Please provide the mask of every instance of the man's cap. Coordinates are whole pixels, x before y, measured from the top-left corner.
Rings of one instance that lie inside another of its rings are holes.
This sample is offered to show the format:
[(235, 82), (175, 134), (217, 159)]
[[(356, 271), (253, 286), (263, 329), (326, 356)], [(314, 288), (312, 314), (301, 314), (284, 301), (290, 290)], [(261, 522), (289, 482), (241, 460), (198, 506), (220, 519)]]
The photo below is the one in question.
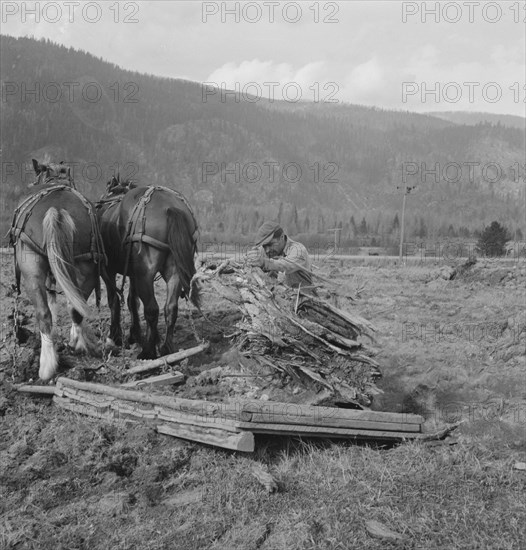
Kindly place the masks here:
[(263, 246), (271, 241), (276, 231), (281, 228), (280, 224), (275, 221), (267, 221), (261, 225), (256, 235), (256, 241), (254, 246)]

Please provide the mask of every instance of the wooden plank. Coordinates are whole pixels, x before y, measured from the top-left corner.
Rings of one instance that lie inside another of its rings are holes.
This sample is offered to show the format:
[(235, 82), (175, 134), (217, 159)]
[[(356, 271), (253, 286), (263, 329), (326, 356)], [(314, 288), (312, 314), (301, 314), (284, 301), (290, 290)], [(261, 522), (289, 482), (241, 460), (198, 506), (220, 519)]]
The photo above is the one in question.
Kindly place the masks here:
[(144, 392), (118, 387), (114, 387), (98, 384), (73, 380), (65, 378), (59, 378), (56, 385), (60, 388), (71, 388), (110, 396), (115, 398), (161, 406), (187, 413), (207, 417), (230, 418), (243, 421), (250, 419), (251, 415), (250, 413), (242, 411), (240, 404), (221, 403), (164, 396), (154, 395)]
[(42, 395), (46, 395), (53, 396), (55, 393), (55, 386), (31, 385), (26, 385), (22, 384), (15, 386), (17, 391), (23, 393), (28, 393)]
[[(71, 391), (80, 391), (106, 395), (114, 398), (155, 405), (184, 413), (210, 418), (228, 418), (242, 422), (253, 421), (261, 423), (292, 424), (342, 427), (362, 429), (374, 429), (394, 431), (419, 431), (424, 419), (418, 415), (369, 411), (363, 411), (326, 407), (318, 407), (274, 402), (248, 401), (221, 403), (155, 395), (144, 392), (60, 378), (56, 385), (67, 394)], [(416, 427), (405, 426), (413, 423)], [(374, 423), (369, 426), (363, 422)], [(385, 424), (395, 424), (392, 426), (385, 426)]]
[(167, 385), (177, 384), (183, 382), (185, 378), (185, 375), (179, 372), (175, 371), (176, 372), (150, 377), (145, 379), (132, 381), (127, 383), (121, 384), (121, 387), (140, 387), (150, 385), (158, 386)]
[(239, 432), (236, 421), (224, 418), (210, 417), (203, 417), (196, 415), (191, 415), (156, 406), (157, 416), (160, 421), (186, 424), (204, 427), (213, 427), (227, 431), (234, 432)]
[(252, 412), (252, 418), (257, 418), (258, 423), (262, 417), (266, 423), (288, 423), (298, 418), (307, 419), (302, 423), (316, 425), (322, 422), (327, 422), (331, 419), (344, 420), (405, 424), (423, 424), (424, 418), (418, 415), (406, 413), (400, 413), (358, 410), (333, 407), (322, 407), (288, 403), (249, 400), (251, 401), (241, 401), (243, 411)]
[(61, 408), (99, 419), (118, 422), (122, 420), (114, 417), (110, 409), (106, 409), (106, 410), (95, 407), (88, 404), (75, 402), (69, 399), (55, 396), (52, 401)]
[(244, 452), (253, 452), (255, 447), (254, 438), (252, 432), (242, 432), (232, 433), (207, 427), (194, 426), (170, 423), (158, 425), (156, 429), (160, 433), (169, 435), (184, 439)]
[(111, 404), (111, 408), (114, 413), (114, 415), (120, 418), (134, 418), (140, 421), (151, 422), (157, 420), (157, 413), (151, 408), (145, 408), (133, 403), (118, 400), (114, 400)]
[(240, 429), (256, 433), (280, 435), (293, 435), (309, 437), (346, 438), (376, 440), (393, 440), (398, 441), (406, 439), (420, 439), (423, 434), (406, 432), (397, 432), (374, 430), (360, 430), (345, 428), (338, 428), (304, 425), (282, 424), (263, 424), (248, 422), (239, 422), (236, 426)]
[(83, 407), (90, 411), (97, 411), (101, 414), (111, 414), (111, 408), (109, 403), (85, 402), (65, 396), (66, 397), (54, 396), (53, 401), (58, 404), (73, 403), (77, 405), (79, 410), (83, 408)]
[(307, 417), (287, 415), (273, 414), (272, 418), (269, 422), (269, 414), (253, 413), (250, 422), (259, 423), (293, 424), (314, 426), (372, 430), (389, 431), (413, 432), (417, 433), (421, 431), (421, 425), (413, 423), (393, 422), (383, 422), (360, 420), (338, 417), (324, 418), (323, 416), (318, 419)]
[(70, 387), (64, 386), (56, 386), (58, 387), (56, 388), (61, 390), (61, 395), (68, 397), (71, 397), (76, 399), (78, 395), (78, 391), (75, 389)]
[[(404, 429), (398, 430), (396, 422), (348, 419), (349, 413), (353, 416), (373, 415), (368, 418), (381, 418), (386, 414), (392, 419), (410, 416), (391, 413), (378, 413), (374, 411), (358, 411), (325, 407), (308, 407), (297, 405), (292, 416), (291, 404), (262, 402), (246, 402), (227, 405), (230, 418), (220, 415), (225, 404), (190, 400), (183, 400), (172, 397), (155, 396), (141, 392), (60, 378), (57, 382), (57, 394), (53, 398), (54, 402), (62, 408), (100, 419), (118, 422), (143, 422), (154, 425), (158, 432), (207, 444), (250, 453), (254, 450), (254, 433), (315, 437), (393, 441), (434, 439), (442, 434), (423, 434), (416, 431), (421, 429), (419, 424), (400, 424)], [(248, 414), (249, 421), (240, 420), (242, 412)], [(271, 414), (273, 422), (261, 422)], [(281, 416), (286, 418), (288, 422), (276, 422)], [(185, 409), (187, 402), (196, 407)], [(322, 416), (326, 410), (330, 412), (330, 417)], [(309, 422), (301, 423), (301, 418), (306, 418)], [(312, 417), (300, 416), (309, 413)]]
[(80, 404), (72, 401), (66, 398), (58, 397), (55, 396), (53, 399), (54, 404), (58, 405), (60, 408), (85, 415), (92, 416), (99, 418), (110, 418), (102, 414), (97, 411), (93, 408), (84, 404)]
[[(73, 395), (62, 397), (56, 397), (57, 404), (64, 404), (66, 409), (68, 404), (75, 404), (70, 409), (79, 412), (87, 411), (86, 414), (96, 413), (102, 417), (112, 417), (118, 419), (130, 418), (151, 423), (171, 423), (192, 425), (204, 428), (208, 427), (229, 432), (238, 433), (235, 420), (212, 416), (203, 416), (195, 414), (189, 414), (158, 405), (153, 405), (149, 403), (136, 403), (132, 401), (121, 400), (113, 397), (100, 394), (92, 394), (78, 389)], [(65, 387), (65, 392), (69, 394), (69, 389)]]
[(150, 361), (144, 361), (134, 367), (130, 368), (127, 372), (130, 374), (135, 374), (145, 372), (171, 364), (175, 363), (193, 355), (200, 353), (209, 347), (209, 342), (203, 342), (197, 346), (184, 350)]
[(111, 404), (114, 399), (113, 397), (84, 391), (80, 390), (75, 390), (67, 387), (62, 389), (63, 390), (61, 395), (72, 400), (73, 401), (88, 404), (96, 407), (103, 408), (111, 408)]

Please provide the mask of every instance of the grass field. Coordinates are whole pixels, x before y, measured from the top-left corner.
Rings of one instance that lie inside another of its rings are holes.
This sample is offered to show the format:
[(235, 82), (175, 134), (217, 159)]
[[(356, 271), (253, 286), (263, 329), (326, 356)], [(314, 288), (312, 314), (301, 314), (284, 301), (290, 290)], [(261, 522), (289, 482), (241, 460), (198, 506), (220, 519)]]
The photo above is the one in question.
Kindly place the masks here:
[[(11, 257), (2, 255), (1, 282), (2, 309), (0, 466), (1, 504), (0, 548), (25, 549), (289, 549), (523, 549), (526, 538), (526, 472), (515, 466), (526, 461), (525, 262), (481, 262), (451, 280), (445, 263), (382, 265), (364, 260), (364, 266), (334, 257), (320, 263), (320, 274), (340, 286), (339, 306), (354, 310), (377, 325), (383, 394), (374, 402), (374, 409), (424, 414), (428, 431), (449, 422), (464, 420), (452, 439), (439, 445), (409, 443), (389, 448), (345, 442), (258, 437), (254, 454), (237, 454), (161, 436), (146, 428), (108, 425), (54, 408), (47, 400), (22, 396), (12, 390), (12, 383), (35, 377), (38, 369), (31, 337), (26, 345), (14, 347), (10, 314), (14, 304)], [(212, 342), (210, 353), (197, 356), (181, 367), (190, 377), (208, 368), (225, 363), (230, 344), (213, 326), (200, 322), (197, 314), (182, 306), (179, 320), (181, 348), (195, 345), (194, 329)], [(205, 291), (204, 311), (227, 331), (236, 319), (229, 306)], [(250, 472), (255, 463), (268, 466), (280, 489), (270, 495)], [(395, 533), (377, 539), (366, 528), (371, 519)], [(106, 374), (121, 368), (137, 350), (106, 365)], [(34, 331), (32, 308), (22, 297), (19, 308), (28, 316), (28, 329)], [(103, 307), (101, 321), (93, 324), (94, 331), (107, 329), (108, 310)], [(62, 311), (59, 331), (65, 340), (69, 330), (67, 316)], [(355, 303), (344, 296), (357, 289), (362, 289)], [(83, 365), (89, 359), (69, 358), (70, 363)], [(69, 372), (78, 375), (79, 366)]]

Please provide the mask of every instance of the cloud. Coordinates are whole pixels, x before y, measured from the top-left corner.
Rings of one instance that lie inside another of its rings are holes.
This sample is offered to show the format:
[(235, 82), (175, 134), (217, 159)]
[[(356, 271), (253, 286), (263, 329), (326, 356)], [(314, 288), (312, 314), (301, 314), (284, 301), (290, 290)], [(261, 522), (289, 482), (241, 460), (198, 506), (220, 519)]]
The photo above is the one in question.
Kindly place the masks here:
[(355, 96), (358, 98), (372, 93), (376, 94), (383, 85), (385, 71), (381, 66), (376, 56), (366, 62), (359, 65), (354, 68), (346, 80), (345, 86), (346, 90), (351, 97)]
[[(45, 37), (62, 44), (87, 51), (127, 69), (176, 78), (184, 77), (197, 82), (224, 82), (229, 89), (254, 83), (268, 93), (268, 86), (263, 87), (263, 82), (278, 82), (275, 99), (282, 99), (282, 88), (291, 81), (298, 84), (304, 100), (314, 100), (312, 87), (319, 83), (319, 97), (329, 96), (340, 101), (417, 111), (456, 109), (523, 114), (525, 46), (523, 21), (515, 23), (513, 10), (503, 10), (503, 19), (494, 25), (483, 21), (479, 7), (477, 22), (469, 23), (464, 9), (463, 18), (458, 24), (434, 23), (432, 16), (424, 23), (418, 15), (403, 23), (400, 2), (319, 2), (318, 23), (314, 21), (315, 12), (310, 3), (302, 3), (302, 19), (295, 25), (285, 20), (278, 5), (274, 24), (264, 17), (258, 23), (236, 22), (233, 16), (222, 18), (219, 13), (203, 23), (202, 2), (157, 2), (139, 1), (119, 4), (119, 22), (115, 21), (116, 3), (98, 1), (103, 15), (96, 24), (82, 21), (80, 4), (74, 24), (67, 22), (66, 16), (58, 23), (36, 22), (33, 15), (23, 20), (20, 13), (7, 17), (1, 31), (11, 35)], [(402, 102), (402, 84), (406, 82), (447, 83), (452, 81), (462, 83), (468, 81), (484, 83), (495, 81), (501, 85), (504, 97), (497, 103), (486, 102), (480, 95), (475, 102), (424, 104), (416, 93), (407, 104)], [(521, 95), (517, 100), (509, 88), (515, 83)], [(56, 3), (27, 1), (29, 7)], [(124, 23), (128, 15), (132, 15), (136, 23)], [(333, 24), (323, 23), (329, 17), (339, 21)], [(329, 83), (335, 83), (332, 88), (322, 88)], [(2, 2), (14, 6), (16, 2)]]
[[(277, 63), (272, 60), (262, 61), (257, 58), (243, 61), (241, 63), (229, 62), (216, 69), (207, 77), (206, 82), (215, 84), (216, 86), (232, 90), (237, 89), (244, 90), (248, 93), (277, 100), (288, 99), (287, 87), (294, 83), (294, 89), (299, 89), (301, 94), (299, 98), (306, 99), (313, 96), (311, 88), (315, 83), (324, 80), (325, 67), (323, 61), (311, 62), (296, 69), (289, 63)], [(290, 98), (296, 98), (296, 94), (291, 91)], [(268, 83), (279, 83), (274, 87)], [(260, 92), (256, 93), (259, 88)]]

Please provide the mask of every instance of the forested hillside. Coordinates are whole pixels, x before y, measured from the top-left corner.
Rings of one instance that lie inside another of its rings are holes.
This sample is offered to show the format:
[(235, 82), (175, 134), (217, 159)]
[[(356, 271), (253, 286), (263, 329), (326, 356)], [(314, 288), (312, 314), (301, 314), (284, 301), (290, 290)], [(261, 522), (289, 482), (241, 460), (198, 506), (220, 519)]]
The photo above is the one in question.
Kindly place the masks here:
[[(13, 208), (29, 182), (31, 157), (73, 163), (76, 184), (92, 199), (101, 195), (111, 174), (117, 170), (142, 184), (161, 184), (181, 190), (194, 205), (203, 233), (227, 242), (243, 236), (249, 237), (265, 217), (279, 218), (291, 234), (316, 234), (331, 237), (327, 230), (339, 225), (344, 243), (361, 239), (386, 244), (397, 237), (403, 187), (416, 185), (408, 200), (407, 223), (409, 238), (467, 237), (494, 219), (504, 222), (512, 232), (523, 225), (525, 131), (500, 124), (458, 125), (435, 117), (342, 104), (268, 102), (263, 100), (252, 102), (229, 95), (224, 102), (218, 94), (204, 96), (201, 84), (129, 72), (93, 56), (45, 41), (1, 36), (2, 131), (2, 234), (6, 231)], [(436, 171), (423, 177), (425, 169)]]
[(526, 128), (526, 118), (513, 115), (503, 115), (480, 112), (448, 111), (443, 112), (430, 112), (429, 114), (435, 117), (458, 124), (475, 125), (482, 123), (498, 124), (523, 130)]

